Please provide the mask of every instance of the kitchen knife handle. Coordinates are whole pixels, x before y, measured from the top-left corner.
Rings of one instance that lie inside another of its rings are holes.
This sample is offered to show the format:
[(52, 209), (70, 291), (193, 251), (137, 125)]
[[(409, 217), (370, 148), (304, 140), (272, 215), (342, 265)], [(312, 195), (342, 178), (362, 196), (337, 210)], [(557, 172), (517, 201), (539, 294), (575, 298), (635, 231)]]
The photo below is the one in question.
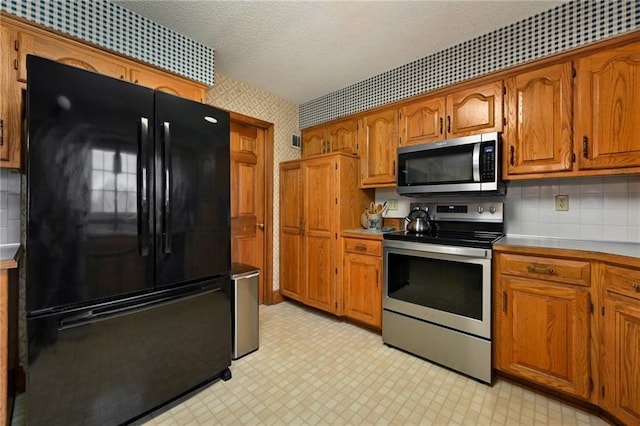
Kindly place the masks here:
[(172, 234), (171, 223), (171, 192), (172, 188), (171, 145), (171, 138), (170, 123), (165, 121), (162, 125), (162, 145), (163, 149), (162, 153), (163, 171), (163, 223), (162, 231), (163, 251), (166, 254), (171, 253), (171, 238)]
[(148, 153), (149, 137), (148, 118), (144, 117), (140, 117), (139, 127), (138, 150), (138, 171), (137, 176), (138, 208), (138, 251), (140, 256), (145, 256), (149, 255), (150, 237), (151, 232), (150, 225), (148, 180), (149, 164), (149, 157)]

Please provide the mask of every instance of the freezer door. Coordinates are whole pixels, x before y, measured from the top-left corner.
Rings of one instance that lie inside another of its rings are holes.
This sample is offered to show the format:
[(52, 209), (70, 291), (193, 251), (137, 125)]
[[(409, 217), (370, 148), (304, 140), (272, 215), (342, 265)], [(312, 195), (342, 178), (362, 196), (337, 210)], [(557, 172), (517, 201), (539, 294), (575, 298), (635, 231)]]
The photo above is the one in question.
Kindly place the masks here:
[(153, 193), (149, 184), (153, 176), (152, 128), (153, 92), (143, 87), (38, 57), (28, 56), (27, 117), (28, 138), (27, 169), (28, 196), (27, 253), (27, 311), (34, 312), (50, 308), (78, 305), (145, 291), (153, 287), (152, 202)]
[(29, 339), (27, 379), (27, 421), (30, 426), (45, 425), (116, 425), (135, 418), (221, 375), (231, 365), (231, 347), (230, 302), (228, 297), (218, 286), (168, 300), (143, 303), (127, 308), (112, 308), (111, 313), (92, 310), (28, 319), (27, 328)]
[(230, 251), (230, 145), (229, 113), (208, 106), (161, 92), (155, 92), (156, 196), (157, 200), (156, 245), (157, 287), (172, 286), (222, 274), (228, 274), (231, 268)]

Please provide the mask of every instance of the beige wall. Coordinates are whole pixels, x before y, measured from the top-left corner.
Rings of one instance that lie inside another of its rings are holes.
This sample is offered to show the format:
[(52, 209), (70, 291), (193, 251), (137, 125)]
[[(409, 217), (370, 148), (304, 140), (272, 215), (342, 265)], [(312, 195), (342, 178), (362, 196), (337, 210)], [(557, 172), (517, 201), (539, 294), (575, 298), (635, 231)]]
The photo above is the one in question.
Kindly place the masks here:
[(279, 290), (279, 162), (300, 158), (300, 150), (290, 147), (291, 133), (300, 134), (299, 125), (298, 105), (261, 90), (252, 87), (216, 73), (216, 84), (207, 91), (205, 103), (224, 109), (269, 122), (274, 124), (274, 139), (273, 176), (273, 206), (274, 210), (273, 219), (273, 290)]

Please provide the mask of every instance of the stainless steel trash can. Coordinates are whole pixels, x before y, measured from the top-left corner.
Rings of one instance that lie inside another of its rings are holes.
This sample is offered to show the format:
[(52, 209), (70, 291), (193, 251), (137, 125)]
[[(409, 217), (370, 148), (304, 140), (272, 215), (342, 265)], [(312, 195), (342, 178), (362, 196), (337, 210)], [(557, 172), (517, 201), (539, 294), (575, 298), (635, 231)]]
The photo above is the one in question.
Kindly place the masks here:
[(233, 263), (231, 272), (232, 286), (232, 324), (233, 328), (232, 359), (235, 360), (256, 350), (259, 348), (259, 319), (258, 312), (259, 293), (258, 283), (260, 269), (245, 264)]

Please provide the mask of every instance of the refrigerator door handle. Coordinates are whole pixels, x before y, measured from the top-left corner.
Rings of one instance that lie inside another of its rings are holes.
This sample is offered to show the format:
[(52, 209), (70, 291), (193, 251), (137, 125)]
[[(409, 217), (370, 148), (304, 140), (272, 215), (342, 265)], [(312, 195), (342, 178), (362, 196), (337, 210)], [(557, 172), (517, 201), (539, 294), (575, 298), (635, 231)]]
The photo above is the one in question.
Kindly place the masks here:
[(164, 180), (163, 192), (163, 227), (162, 231), (163, 239), (163, 252), (166, 254), (171, 253), (171, 236), (172, 232), (171, 225), (171, 171), (171, 142), (170, 123), (165, 121), (163, 124), (163, 154), (162, 152)]
[(137, 186), (138, 200), (138, 250), (140, 256), (148, 256), (150, 243), (150, 228), (149, 205), (148, 180), (148, 166), (149, 162), (148, 147), (149, 139), (148, 117), (140, 117), (139, 124), (140, 128), (138, 144), (138, 150), (139, 154), (138, 161)]

